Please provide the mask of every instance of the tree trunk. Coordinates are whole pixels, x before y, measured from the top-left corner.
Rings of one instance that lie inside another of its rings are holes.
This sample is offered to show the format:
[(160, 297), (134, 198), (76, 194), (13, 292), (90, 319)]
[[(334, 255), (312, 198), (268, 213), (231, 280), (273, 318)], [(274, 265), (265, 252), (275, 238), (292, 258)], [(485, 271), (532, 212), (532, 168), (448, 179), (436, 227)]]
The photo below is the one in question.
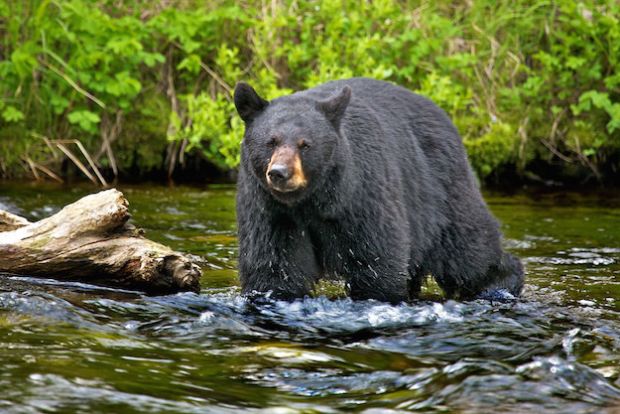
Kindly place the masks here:
[(30, 276), (45, 277), (141, 290), (151, 293), (170, 293), (180, 291), (199, 291), (200, 267), (187, 257), (164, 246), (143, 237), (143, 231), (127, 223), (129, 219), (128, 203), (121, 192), (112, 189), (85, 197), (67, 206), (53, 216), (34, 223), (4, 211), (0, 211), (0, 272)]

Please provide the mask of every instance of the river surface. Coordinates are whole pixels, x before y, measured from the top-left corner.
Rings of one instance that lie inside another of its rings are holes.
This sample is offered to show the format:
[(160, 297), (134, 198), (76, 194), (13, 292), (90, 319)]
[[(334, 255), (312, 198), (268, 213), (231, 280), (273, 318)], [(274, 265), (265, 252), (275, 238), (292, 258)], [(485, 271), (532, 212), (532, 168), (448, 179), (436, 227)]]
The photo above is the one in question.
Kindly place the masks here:
[[(235, 236), (234, 186), (188, 187), (130, 186), (120, 188), (129, 200), (134, 223), (146, 229), (148, 237), (205, 259), (202, 292), (152, 297), (133, 292), (20, 277), (0, 277), (0, 413), (224, 413), (257, 412), (384, 413), (405, 412), (450, 413), (620, 413), (620, 195), (609, 194), (585, 195), (553, 193), (485, 194), (491, 208), (503, 224), (507, 248), (522, 258), (527, 270), (527, 285), (521, 300), (503, 303), (483, 301), (462, 302), (444, 301), (431, 283), (419, 301), (396, 306), (370, 301), (330, 300), (320, 297), (289, 303), (279, 302), (249, 303), (240, 297), (236, 277), (237, 242)], [(0, 207), (37, 221), (94, 189), (0, 183)]]

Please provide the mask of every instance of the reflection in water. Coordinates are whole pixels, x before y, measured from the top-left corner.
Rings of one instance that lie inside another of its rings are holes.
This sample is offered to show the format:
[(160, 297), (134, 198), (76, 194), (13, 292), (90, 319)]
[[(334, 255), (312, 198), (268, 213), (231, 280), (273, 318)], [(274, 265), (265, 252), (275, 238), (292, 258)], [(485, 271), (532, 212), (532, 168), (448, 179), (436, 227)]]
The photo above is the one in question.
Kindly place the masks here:
[[(620, 210), (607, 199), (604, 208), (595, 199), (562, 199), (567, 205), (556, 205), (554, 198), (490, 197), (490, 206), (504, 223), (508, 248), (524, 258), (528, 272), (528, 283), (523, 299), (499, 303), (488, 301), (461, 302), (437, 300), (434, 291), (414, 303), (393, 306), (373, 301), (330, 300), (320, 297), (288, 303), (266, 299), (252, 302), (240, 297), (236, 286), (233, 190), (226, 187), (209, 191), (139, 187), (126, 190), (136, 222), (147, 229), (149, 237), (205, 259), (204, 290), (199, 294), (187, 293), (149, 298), (138, 293), (63, 282), (0, 275), (0, 412), (236, 412), (242, 411), (321, 412), (375, 411), (382, 409), (417, 412), (612, 413), (620, 404), (620, 264)], [(81, 196), (80, 189), (69, 192), (42, 188), (13, 190), (7, 189), (0, 201), (20, 209), (33, 219)]]

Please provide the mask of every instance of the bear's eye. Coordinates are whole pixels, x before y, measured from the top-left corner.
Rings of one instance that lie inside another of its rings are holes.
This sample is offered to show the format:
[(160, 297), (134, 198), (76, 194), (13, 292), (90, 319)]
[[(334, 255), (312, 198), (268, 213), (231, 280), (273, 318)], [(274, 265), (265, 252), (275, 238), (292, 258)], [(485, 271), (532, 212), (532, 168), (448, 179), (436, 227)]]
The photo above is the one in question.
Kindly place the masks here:
[(303, 150), (309, 149), (310, 148), (310, 144), (305, 140), (300, 140), (298, 143), (298, 147)]
[(267, 143), (267, 146), (272, 148), (277, 146), (279, 143), (279, 141), (277, 137), (273, 137), (269, 139)]

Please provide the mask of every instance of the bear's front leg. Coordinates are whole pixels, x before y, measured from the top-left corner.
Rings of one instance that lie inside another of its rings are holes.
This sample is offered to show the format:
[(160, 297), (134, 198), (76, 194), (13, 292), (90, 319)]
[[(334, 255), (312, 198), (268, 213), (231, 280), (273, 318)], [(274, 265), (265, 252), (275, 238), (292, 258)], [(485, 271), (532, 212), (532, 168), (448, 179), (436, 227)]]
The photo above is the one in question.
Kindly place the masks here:
[(358, 300), (373, 299), (394, 304), (409, 300), (409, 289), (408, 258), (404, 253), (407, 249), (386, 248), (382, 250), (378, 243), (375, 247), (368, 246), (365, 250), (359, 245), (348, 249), (349, 256), (345, 270), (345, 274), (349, 285), (349, 294), (352, 299)]
[(275, 219), (256, 214), (250, 220), (239, 220), (239, 275), (243, 294), (272, 292), (272, 297), (279, 299), (291, 300), (308, 295), (318, 277), (319, 271), (310, 239), (306, 231), (300, 229), (292, 222), (283, 218)]
[(367, 203), (361, 205), (347, 216), (347, 221), (342, 227), (353, 230), (341, 235), (341, 255), (344, 260), (345, 266), (342, 270), (349, 284), (349, 294), (351, 298), (356, 300), (373, 299), (394, 304), (409, 300), (409, 261), (410, 244), (408, 236), (408, 225), (397, 205), (389, 204), (382, 204), (380, 209), (371, 210)]
[(373, 299), (394, 304), (409, 300), (408, 275), (406, 270), (391, 266), (372, 266), (371, 264), (363, 265), (363, 264), (356, 267), (349, 278), (349, 294), (352, 299), (359, 300)]

